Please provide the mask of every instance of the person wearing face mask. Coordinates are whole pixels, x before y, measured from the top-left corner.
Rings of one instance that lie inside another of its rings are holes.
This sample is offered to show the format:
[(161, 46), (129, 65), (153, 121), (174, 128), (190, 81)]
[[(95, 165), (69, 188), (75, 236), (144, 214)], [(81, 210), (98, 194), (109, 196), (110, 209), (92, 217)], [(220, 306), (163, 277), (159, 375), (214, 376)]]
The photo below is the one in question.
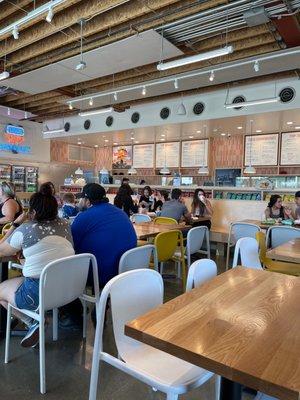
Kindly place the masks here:
[[(0, 283), (0, 304), (6, 308), (9, 303), (21, 309), (25, 309), (35, 311), (39, 306), (39, 278), (44, 268), (47, 264), (60, 258), (73, 255), (74, 251), (71, 233), (69, 224), (65, 221), (58, 218), (58, 205), (49, 185), (44, 185), (39, 192), (32, 195), (29, 202), (29, 210), (28, 214), (24, 213), (14, 221), (13, 225), (7, 234), (8, 238), (0, 243), (0, 257), (15, 255), (22, 250), (25, 260), (22, 271), (23, 277), (14, 278)], [(14, 315), (22, 320), (28, 327), (28, 332), (21, 342), (22, 347), (30, 347), (37, 344), (39, 336), (39, 325), (37, 321), (32, 322), (31, 318), (20, 315), (14, 310)]]
[(211, 226), (211, 222), (210, 219), (212, 218), (213, 212), (212, 206), (210, 202), (206, 197), (206, 195), (203, 189), (199, 188), (195, 190), (191, 207), (191, 211), (193, 216), (198, 217), (205, 217), (209, 219), (209, 221), (201, 223), (200, 222), (193, 225), (206, 225), (210, 230)]

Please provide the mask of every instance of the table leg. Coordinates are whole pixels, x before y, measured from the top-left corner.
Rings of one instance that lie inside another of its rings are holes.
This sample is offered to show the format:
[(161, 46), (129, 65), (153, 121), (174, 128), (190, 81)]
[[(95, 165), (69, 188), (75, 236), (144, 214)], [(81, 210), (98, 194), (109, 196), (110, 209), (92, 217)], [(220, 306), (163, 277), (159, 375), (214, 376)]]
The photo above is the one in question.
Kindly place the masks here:
[(222, 377), (221, 380), (220, 400), (241, 400), (242, 398), (242, 385)]
[[(0, 338), (4, 338), (5, 336), (6, 328), (7, 312), (5, 308), (1, 306), (0, 307)], [(8, 262), (1, 262), (1, 269), (0, 282), (2, 282), (8, 279)]]

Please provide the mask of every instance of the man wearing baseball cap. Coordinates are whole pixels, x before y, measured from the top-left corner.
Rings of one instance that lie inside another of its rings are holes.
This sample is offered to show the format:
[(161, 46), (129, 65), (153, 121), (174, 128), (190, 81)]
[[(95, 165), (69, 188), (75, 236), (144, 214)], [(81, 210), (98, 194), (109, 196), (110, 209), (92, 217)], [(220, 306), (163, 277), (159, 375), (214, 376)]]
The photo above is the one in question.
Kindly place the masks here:
[(100, 286), (103, 286), (113, 277), (118, 274), (118, 266), (120, 258), (124, 252), (137, 246), (137, 238), (131, 222), (125, 213), (121, 210), (109, 203), (105, 190), (102, 186), (96, 183), (89, 183), (83, 187), (83, 191), (75, 196), (80, 199), (78, 206), (83, 212), (77, 215), (71, 227), (73, 237), (75, 253), (90, 253), (94, 254), (97, 260)]

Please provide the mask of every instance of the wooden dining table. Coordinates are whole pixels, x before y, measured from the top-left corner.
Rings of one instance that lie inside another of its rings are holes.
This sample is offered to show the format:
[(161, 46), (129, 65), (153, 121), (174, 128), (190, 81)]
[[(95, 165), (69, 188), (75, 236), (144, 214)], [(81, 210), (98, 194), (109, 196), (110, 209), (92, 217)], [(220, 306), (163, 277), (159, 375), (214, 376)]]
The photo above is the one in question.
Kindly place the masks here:
[(289, 241), (271, 249), (267, 251), (266, 255), (270, 258), (277, 260), (294, 263), (296, 263), (300, 264), (300, 238), (296, 238), (294, 239)]
[(135, 223), (133, 224), (138, 240), (146, 240), (150, 238), (154, 237), (158, 234), (163, 232), (167, 232), (173, 230), (187, 231), (192, 227), (183, 223), (179, 224), (156, 224), (153, 222), (143, 222), (141, 223)]
[(199, 287), (172, 300), (126, 324), (125, 334), (137, 340), (159, 349), (222, 376), (221, 395), (222, 400), (235, 400), (241, 398), (241, 392), (237, 391), (233, 396), (225, 390), (229, 383), (234, 388), (236, 382), (282, 400), (300, 400), (300, 280), (296, 277), (272, 272), (236, 267), (216, 277)]
[(299, 228), (300, 230), (300, 225), (298, 224), (291, 225), (287, 225), (280, 223), (272, 224), (268, 224), (264, 223), (260, 220), (245, 219), (240, 222), (251, 223), (257, 225), (262, 229), (264, 230), (268, 230), (270, 227), (275, 226), (283, 226), (287, 227), (291, 226), (295, 228)]

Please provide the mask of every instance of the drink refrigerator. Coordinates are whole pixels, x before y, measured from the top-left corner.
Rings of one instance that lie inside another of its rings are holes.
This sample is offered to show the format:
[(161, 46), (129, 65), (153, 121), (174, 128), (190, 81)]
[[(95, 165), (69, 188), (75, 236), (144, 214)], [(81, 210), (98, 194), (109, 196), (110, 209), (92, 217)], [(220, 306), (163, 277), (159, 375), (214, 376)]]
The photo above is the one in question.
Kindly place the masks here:
[(17, 192), (25, 192), (25, 185), (26, 171), (24, 166), (12, 166), (12, 183), (14, 184), (16, 193)]
[(5, 182), (3, 181), (10, 182), (11, 180), (11, 165), (0, 164), (0, 182)]
[(36, 192), (38, 187), (38, 168), (36, 167), (26, 167), (25, 186), (26, 192)]

